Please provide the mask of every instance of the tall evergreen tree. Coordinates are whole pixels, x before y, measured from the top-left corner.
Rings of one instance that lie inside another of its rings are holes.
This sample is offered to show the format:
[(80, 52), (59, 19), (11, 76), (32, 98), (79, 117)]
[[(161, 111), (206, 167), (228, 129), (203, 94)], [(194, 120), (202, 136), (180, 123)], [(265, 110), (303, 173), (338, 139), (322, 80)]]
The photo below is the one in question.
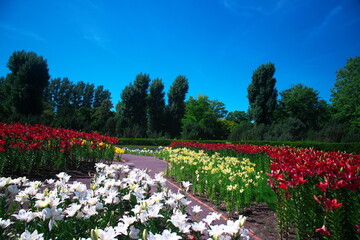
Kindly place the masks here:
[(176, 78), (170, 88), (168, 94), (167, 120), (167, 125), (169, 134), (173, 138), (180, 136), (181, 129), (182, 123), (182, 119), (185, 113), (185, 98), (189, 88), (188, 79), (184, 76), (180, 75), (176, 77)]
[(150, 87), (148, 98), (148, 136), (151, 136), (156, 137), (160, 135), (158, 134), (163, 134), (165, 123), (164, 125), (165, 103), (164, 95), (165, 97), (164, 89), (164, 85), (161, 79), (154, 79), (151, 84)]
[(7, 65), (11, 72), (7, 77), (9, 89), (9, 101), (13, 106), (14, 112), (17, 113), (26, 115), (30, 114), (34, 115), (38, 115), (42, 113), (44, 109), (43, 103), (45, 94), (44, 90), (48, 85), (50, 76), (47, 61), (42, 57), (33, 52), (27, 52), (23, 51), (15, 51), (10, 58)]
[(256, 124), (270, 124), (271, 122), (272, 113), (276, 106), (277, 91), (275, 87), (276, 80), (277, 79), (273, 78), (275, 72), (275, 68), (273, 63), (268, 63), (260, 66), (253, 72), (252, 79), (252, 83), (248, 87), (248, 98), (250, 106), (249, 111), (250, 116), (252, 120), (254, 120)]

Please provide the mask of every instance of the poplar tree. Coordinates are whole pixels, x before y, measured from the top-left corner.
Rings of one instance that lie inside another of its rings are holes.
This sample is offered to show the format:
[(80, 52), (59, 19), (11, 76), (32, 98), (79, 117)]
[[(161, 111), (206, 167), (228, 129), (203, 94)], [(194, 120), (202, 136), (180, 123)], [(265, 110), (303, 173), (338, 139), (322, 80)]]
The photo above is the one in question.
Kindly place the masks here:
[(248, 87), (248, 98), (250, 107), (249, 108), (249, 114), (252, 120), (257, 124), (270, 124), (271, 122), (272, 114), (276, 106), (277, 91), (275, 87), (276, 79), (273, 77), (275, 72), (275, 68), (273, 63), (268, 63), (260, 66), (253, 72), (252, 79), (252, 83)]
[(170, 88), (168, 94), (167, 118), (168, 132), (172, 138), (180, 136), (181, 129), (182, 125), (182, 118), (184, 117), (186, 104), (185, 103), (185, 98), (189, 88), (188, 79), (184, 76), (180, 75), (176, 77), (176, 78)]
[(152, 136), (156, 137), (163, 133), (165, 124), (164, 125), (165, 104), (164, 95), (165, 97), (164, 89), (164, 85), (161, 79), (154, 79), (151, 84), (150, 87), (148, 98), (148, 136)]
[(135, 81), (124, 88), (120, 96), (122, 101), (118, 103), (117, 110), (118, 108), (119, 114), (118, 112), (119, 117), (118, 132), (125, 137), (146, 137), (147, 121), (147, 96), (150, 80), (149, 75), (140, 73), (136, 77)]

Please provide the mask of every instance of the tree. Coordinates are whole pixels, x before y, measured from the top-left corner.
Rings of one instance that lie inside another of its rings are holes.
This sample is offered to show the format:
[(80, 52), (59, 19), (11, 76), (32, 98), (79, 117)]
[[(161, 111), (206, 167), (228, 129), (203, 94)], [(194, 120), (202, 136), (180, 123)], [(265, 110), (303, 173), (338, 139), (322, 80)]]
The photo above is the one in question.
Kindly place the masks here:
[(276, 79), (273, 76), (275, 72), (275, 68), (273, 63), (268, 63), (260, 66), (253, 72), (252, 79), (252, 83), (248, 87), (248, 98), (250, 106), (249, 108), (249, 112), (251, 119), (255, 121), (256, 124), (270, 124), (271, 120), (272, 114), (276, 106), (277, 91), (275, 88)]
[(118, 132), (124, 136), (131, 137), (146, 137), (147, 119), (147, 94), (150, 81), (150, 78), (148, 74), (138, 74), (135, 79), (134, 84), (130, 83), (129, 85), (124, 88), (120, 96), (122, 100), (117, 106), (118, 113), (119, 117), (119, 124), (117, 124)]
[(74, 128), (74, 123), (76, 122), (75, 113), (76, 108), (72, 105), (71, 101), (73, 93), (74, 85), (68, 78), (56, 78), (51, 80), (49, 85), (47, 89), (47, 99), (54, 113), (55, 117), (53, 125), (57, 127), (70, 128)]
[(81, 81), (78, 81), (73, 87), (70, 102), (71, 100), (71, 103), (74, 107), (76, 109), (81, 109), (79, 108), (83, 106), (84, 93), (85, 91), (85, 86), (86, 86), (85, 82)]
[(289, 117), (289, 118), (282, 120), (282, 121), (272, 125), (270, 129), (267, 132), (267, 137), (263, 140), (280, 141), (297, 141), (302, 140), (305, 136), (307, 129), (306, 125), (299, 119), (295, 117)]
[(189, 88), (188, 79), (184, 76), (180, 75), (176, 77), (176, 78), (170, 88), (168, 94), (167, 118), (167, 123), (168, 131), (171, 137), (174, 138), (179, 136), (181, 131), (182, 122), (181, 121), (184, 116), (185, 112), (185, 98)]
[(5, 119), (6, 118), (8, 114), (8, 110), (6, 104), (6, 98), (7, 100), (6, 93), (6, 82), (4, 77), (0, 77), (0, 117), (1, 119)]
[(331, 89), (332, 95), (332, 105), (335, 111), (334, 117), (338, 120), (349, 125), (353, 127), (360, 127), (360, 56), (353, 58), (349, 58), (345, 66), (337, 71), (335, 86)]
[(211, 107), (214, 113), (216, 114), (217, 118), (222, 119), (224, 119), (227, 115), (228, 111), (225, 108), (225, 104), (221, 102), (216, 99), (215, 100), (211, 100)]
[(138, 126), (142, 137), (146, 137), (147, 121), (147, 100), (149, 85), (151, 80), (148, 74), (142, 74), (142, 73), (137, 75), (135, 81), (134, 80), (134, 85), (136, 96), (135, 94), (136, 101), (134, 102), (135, 106), (135, 115), (134, 124)]
[(95, 88), (94, 97), (93, 106), (94, 108), (99, 107), (101, 106), (102, 102), (107, 100), (111, 100), (111, 92), (110, 94), (109, 90), (104, 90), (104, 87), (101, 85)]
[(92, 108), (94, 99), (94, 88), (95, 88), (94, 84), (89, 84), (88, 82), (85, 86), (84, 91), (83, 102), (82, 106), (88, 108)]
[(279, 108), (281, 119), (293, 118), (297, 118), (303, 123), (304, 123), (307, 129), (316, 129), (322, 125), (322, 123), (328, 120), (328, 105), (325, 101), (320, 99), (318, 91), (314, 90), (313, 88), (307, 87), (302, 84), (295, 84), (297, 85), (292, 85), (292, 87), (280, 93), (281, 98), (279, 101)]
[(45, 89), (49, 83), (50, 76), (47, 61), (42, 57), (33, 52), (26, 52), (23, 50), (14, 52), (10, 58), (7, 65), (11, 72), (7, 77), (9, 89), (9, 99), (13, 106), (15, 113), (27, 115), (29, 114), (38, 115), (42, 113), (44, 108), (43, 106), (44, 94)]
[(238, 124), (244, 121), (249, 121), (249, 117), (247, 113), (243, 111), (232, 111), (234, 112), (229, 112), (226, 117), (226, 120), (231, 121), (232, 121)]
[(154, 79), (151, 84), (149, 93), (148, 98), (148, 136), (155, 136), (155, 137), (162, 133), (163, 133), (165, 125), (164, 121), (165, 107), (165, 102), (164, 95), (165, 97), (164, 89), (164, 85), (161, 79)]
[(113, 112), (111, 112), (111, 107), (112, 109), (113, 105), (110, 100), (104, 100), (99, 107), (94, 108), (94, 109), (92, 117), (91, 128), (93, 130), (99, 131), (103, 133), (107, 132), (110, 129), (106, 129), (106, 124), (109, 119), (113, 117)]
[(49, 85), (47, 89), (48, 98), (48, 102), (50, 103), (53, 108), (53, 111), (58, 114), (61, 112), (62, 108), (63, 108), (70, 105), (70, 99), (72, 94), (73, 84), (68, 78), (56, 78), (52, 80), (51, 80)]
[(212, 101), (207, 96), (199, 94), (197, 99), (190, 97), (186, 104), (186, 111), (184, 117), (182, 121), (183, 125), (182, 130), (182, 139), (221, 139), (227, 136), (226, 127), (222, 122), (221, 119), (223, 115), (219, 113), (219, 108), (213, 106), (221, 106), (222, 111), (220, 112), (226, 111), (223, 103), (219, 104), (218, 100)]

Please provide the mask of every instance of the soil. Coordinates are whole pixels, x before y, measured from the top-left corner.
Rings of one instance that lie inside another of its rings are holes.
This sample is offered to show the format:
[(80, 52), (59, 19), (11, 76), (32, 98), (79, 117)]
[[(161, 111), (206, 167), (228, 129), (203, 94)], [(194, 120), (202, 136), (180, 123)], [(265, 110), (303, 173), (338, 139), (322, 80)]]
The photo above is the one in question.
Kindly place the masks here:
[(5, 169), (4, 173), (1, 177), (10, 177), (14, 178), (26, 176), (29, 180), (34, 180), (43, 181), (47, 179), (57, 179), (56, 175), (61, 172), (65, 172), (71, 176), (71, 180), (85, 179), (89, 178), (94, 175), (95, 171), (95, 163), (91, 162), (82, 162), (81, 168), (77, 169), (65, 169), (55, 170), (50, 168), (44, 167), (28, 173), (19, 173), (11, 171), (11, 169)]
[[(228, 213), (225, 207), (223, 206), (216, 205), (211, 202), (204, 196), (197, 194), (189, 192), (194, 196), (220, 213), (230, 219), (236, 220), (241, 215), (246, 216), (245, 228), (247, 229), (257, 237), (263, 240), (277, 240), (281, 238), (277, 230), (277, 226), (278, 228), (276, 213), (272, 210), (268, 208), (267, 204), (263, 203), (255, 203), (239, 212), (233, 211), (235, 212)], [(171, 181), (175, 181), (172, 178)]]
[[(214, 209), (218, 212), (230, 219), (236, 220), (241, 215), (246, 216), (245, 228), (247, 229), (257, 237), (263, 240), (277, 240), (281, 238), (277, 230), (277, 226), (278, 228), (276, 213), (268, 207), (266, 203), (253, 203), (250, 207), (245, 208), (238, 212), (234, 211), (229, 213), (224, 205), (216, 205), (213, 203), (208, 201), (208, 199), (205, 195), (201, 195), (194, 193), (190, 191), (189, 193), (207, 205)], [(174, 177), (168, 177), (169, 180), (179, 185), (179, 184)], [(296, 238), (290, 237), (289, 240), (292, 240)]]

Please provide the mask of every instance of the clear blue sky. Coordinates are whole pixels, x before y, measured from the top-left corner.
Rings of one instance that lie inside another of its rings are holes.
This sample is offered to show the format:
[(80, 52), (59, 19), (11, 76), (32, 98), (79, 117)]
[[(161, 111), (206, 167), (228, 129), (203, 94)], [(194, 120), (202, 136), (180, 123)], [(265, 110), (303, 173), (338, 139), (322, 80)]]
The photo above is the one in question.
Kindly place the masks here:
[(188, 95), (196, 97), (200, 93), (223, 102), (229, 111), (240, 110), (246, 111), (248, 107), (247, 90), (253, 71), (261, 64), (273, 62), (276, 68), (275, 76), (277, 80), (276, 88), (280, 91), (290, 88), (292, 84), (302, 83), (319, 91), (322, 98), (329, 101), (337, 70), (345, 65), (346, 59), (360, 55), (360, 0), (152, 0), (65, 0), (59, 1), (37, 0), (0, 0), (0, 76), (5, 76), (9, 71), (6, 66), (8, 60), (12, 53), (18, 50), (33, 51), (47, 59), (51, 78), (67, 77), (74, 82), (81, 81), (102, 85), (111, 92), (114, 105), (119, 101), (122, 89), (135, 79), (136, 75), (141, 72), (150, 74), (151, 79), (162, 78), (166, 93), (177, 75), (182, 74), (188, 78), (190, 87)]

